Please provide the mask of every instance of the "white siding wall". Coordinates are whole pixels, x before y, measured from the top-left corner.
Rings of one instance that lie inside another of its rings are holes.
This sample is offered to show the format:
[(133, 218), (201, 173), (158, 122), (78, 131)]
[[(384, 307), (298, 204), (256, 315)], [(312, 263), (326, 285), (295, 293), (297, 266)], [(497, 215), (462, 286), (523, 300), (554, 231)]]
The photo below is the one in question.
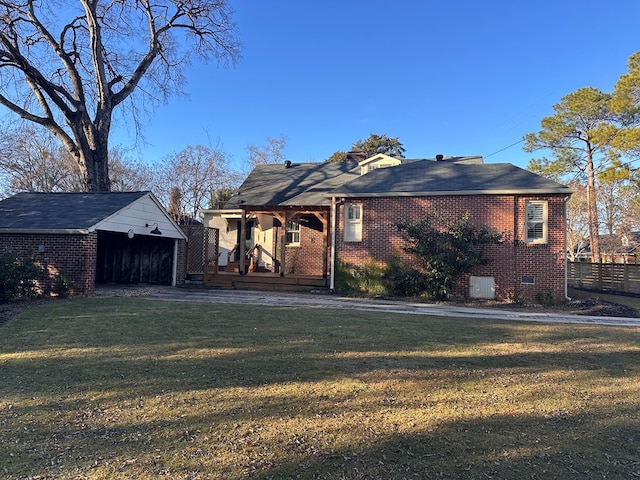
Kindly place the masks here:
[(125, 233), (131, 230), (137, 235), (150, 235), (150, 231), (155, 227), (154, 224), (158, 222), (158, 228), (162, 233), (162, 237), (179, 239), (184, 237), (182, 233), (175, 224), (166, 214), (163, 209), (159, 207), (151, 197), (147, 195), (119, 211), (115, 214), (96, 225), (96, 230), (100, 230)]
[(227, 266), (228, 251), (229, 252), (236, 246), (238, 232), (237, 231), (239, 220), (233, 219), (226, 219), (216, 215), (205, 214), (204, 219), (204, 224), (209, 227), (219, 229), (219, 249), (220, 253), (219, 260), (219, 266)]

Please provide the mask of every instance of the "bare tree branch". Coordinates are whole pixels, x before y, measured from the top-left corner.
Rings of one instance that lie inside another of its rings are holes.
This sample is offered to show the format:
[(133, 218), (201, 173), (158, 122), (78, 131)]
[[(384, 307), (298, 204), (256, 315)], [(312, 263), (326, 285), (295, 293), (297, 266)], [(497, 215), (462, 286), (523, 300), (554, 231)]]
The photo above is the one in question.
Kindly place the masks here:
[(45, 126), (63, 142), (86, 174), (88, 189), (98, 191), (109, 190), (108, 161), (108, 143), (114, 110), (125, 101), (135, 110), (136, 103), (148, 100), (152, 106), (183, 90), (183, 71), (191, 58), (227, 60), (232, 63), (239, 57), (239, 45), (226, 0), (0, 0), (0, 104), (24, 119)]

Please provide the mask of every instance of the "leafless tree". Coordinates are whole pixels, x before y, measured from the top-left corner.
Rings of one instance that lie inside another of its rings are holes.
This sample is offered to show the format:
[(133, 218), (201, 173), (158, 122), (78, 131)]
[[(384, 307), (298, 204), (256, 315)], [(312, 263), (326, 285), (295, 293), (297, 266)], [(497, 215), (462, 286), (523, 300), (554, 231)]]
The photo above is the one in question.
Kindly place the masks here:
[(249, 165), (251, 169), (258, 165), (263, 164), (276, 164), (283, 163), (285, 159), (284, 150), (286, 146), (287, 138), (284, 134), (277, 138), (266, 137), (266, 144), (262, 146), (256, 146), (252, 144), (248, 145), (247, 149), (249, 153)]
[[(23, 191), (42, 192), (72, 192), (84, 190), (84, 181), (77, 162), (52, 134), (46, 130), (33, 125), (31, 126), (0, 129), (0, 191), (4, 196)], [(147, 165), (130, 160), (123, 149), (113, 148), (109, 154), (111, 190), (116, 191), (129, 191), (150, 190), (153, 186), (153, 173)]]
[(230, 166), (227, 156), (220, 149), (198, 145), (187, 147), (181, 151), (164, 159), (158, 167), (155, 192), (163, 204), (168, 208), (179, 223), (191, 218), (196, 219), (198, 210), (211, 207), (216, 197), (216, 192), (223, 191), (238, 184), (240, 177)]
[(109, 175), (111, 187), (111, 191), (127, 192), (153, 190), (155, 186), (155, 176), (151, 167), (147, 164), (137, 161), (132, 160), (122, 148), (115, 147), (109, 150)]
[(28, 127), (23, 129), (15, 128), (3, 131), (0, 135), (2, 146), (0, 150), (0, 171), (4, 185), (3, 190), (6, 195), (24, 191), (46, 192), (79, 191), (83, 188), (77, 165), (73, 159), (47, 131), (37, 128)]
[(115, 109), (125, 102), (135, 112), (164, 101), (172, 94), (183, 91), (185, 67), (193, 57), (233, 62), (239, 57), (239, 47), (227, 0), (0, 0), (0, 103), (22, 118), (47, 128), (61, 141), (77, 163), (87, 191), (110, 191), (108, 167), (109, 135)]

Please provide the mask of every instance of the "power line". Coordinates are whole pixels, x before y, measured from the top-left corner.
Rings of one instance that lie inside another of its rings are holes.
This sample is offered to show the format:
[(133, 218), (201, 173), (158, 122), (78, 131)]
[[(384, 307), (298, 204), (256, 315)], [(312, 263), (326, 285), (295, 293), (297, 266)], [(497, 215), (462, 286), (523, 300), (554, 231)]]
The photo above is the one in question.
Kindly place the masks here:
[(524, 138), (514, 143), (503, 148), (488, 155), (484, 156), (484, 158), (488, 158), (503, 151), (508, 149), (521, 143), (524, 141)]

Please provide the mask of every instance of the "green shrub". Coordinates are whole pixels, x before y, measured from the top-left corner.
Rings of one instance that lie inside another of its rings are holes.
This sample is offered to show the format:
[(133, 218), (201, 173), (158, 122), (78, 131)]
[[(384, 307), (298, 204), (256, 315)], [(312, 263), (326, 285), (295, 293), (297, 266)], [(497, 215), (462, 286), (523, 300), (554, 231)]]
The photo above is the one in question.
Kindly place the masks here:
[(401, 222), (397, 224), (397, 228), (404, 233), (411, 244), (403, 249), (415, 256), (421, 264), (421, 271), (424, 277), (426, 292), (435, 299), (444, 300), (450, 298), (453, 294), (457, 280), (465, 273), (470, 272), (475, 266), (485, 264), (487, 260), (483, 251), (484, 245), (499, 244), (503, 239), (504, 235), (494, 231), (485, 226), (477, 227), (471, 224), (468, 217), (464, 215), (454, 219), (442, 216), (433, 215), (416, 222)]
[(360, 267), (340, 261), (336, 263), (335, 282), (335, 288), (339, 293), (366, 295), (370, 296), (377, 295), (384, 295), (386, 292), (386, 283), (383, 275), (384, 269), (380, 265), (373, 261), (366, 262), (363, 267)]
[(65, 298), (69, 297), (72, 293), (74, 288), (74, 283), (67, 278), (67, 276), (61, 273), (56, 273), (55, 280), (53, 286), (53, 293), (55, 294), (60, 298)]
[(386, 287), (383, 275), (383, 268), (376, 262), (372, 261), (368, 261), (358, 273), (360, 281), (360, 287), (362, 292), (369, 295), (382, 295), (386, 294)]
[(538, 293), (535, 295), (536, 303), (540, 305), (547, 306), (553, 306), (557, 304), (557, 303), (552, 293), (548, 291), (544, 292), (546, 293)]
[(338, 260), (336, 264), (335, 273), (335, 283), (334, 287), (337, 293), (350, 294), (357, 291), (357, 282), (354, 275), (352, 275), (352, 269), (351, 265), (345, 262)]
[(415, 268), (407, 268), (403, 265), (399, 255), (395, 254), (388, 262), (383, 273), (386, 289), (389, 295), (404, 297), (414, 297), (419, 296), (427, 289), (426, 279), (425, 275)]
[(32, 297), (37, 295), (38, 293), (36, 280), (40, 271), (36, 264), (34, 258), (24, 259), (20, 259), (14, 252), (5, 252), (0, 254), (0, 303), (7, 303), (16, 299)]

